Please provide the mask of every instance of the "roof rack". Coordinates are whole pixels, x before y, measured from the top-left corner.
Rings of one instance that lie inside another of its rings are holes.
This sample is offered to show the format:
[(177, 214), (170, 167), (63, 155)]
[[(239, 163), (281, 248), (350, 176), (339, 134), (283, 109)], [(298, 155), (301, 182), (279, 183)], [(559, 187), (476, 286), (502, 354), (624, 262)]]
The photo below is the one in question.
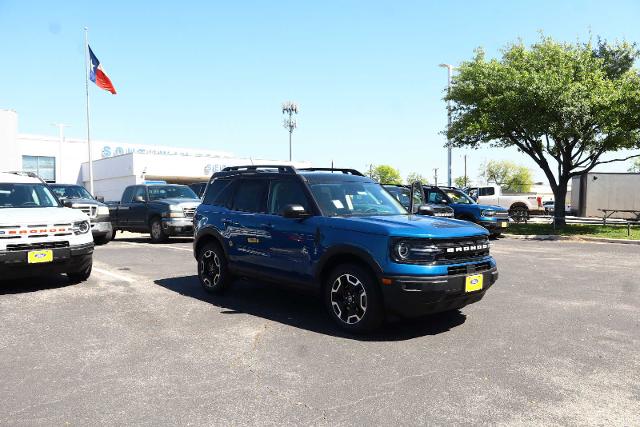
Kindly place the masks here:
[(340, 172), (344, 174), (348, 174), (358, 176), (364, 176), (362, 173), (357, 170), (348, 168), (318, 168), (310, 167), (308, 168), (301, 168), (297, 170), (302, 171), (309, 171), (313, 172), (317, 171), (338, 172)]
[(4, 173), (6, 173), (33, 178), (37, 179), (41, 182), (45, 184), (46, 184), (46, 180), (45, 182), (40, 176), (33, 172), (27, 171), (8, 171)]
[(221, 171), (226, 172), (230, 172), (234, 171), (243, 172), (243, 171), (250, 172), (256, 172), (259, 170), (272, 170), (277, 169), (278, 173), (282, 173), (295, 174), (296, 170), (293, 166), (287, 165), (248, 165), (244, 166), (234, 166), (226, 167)]

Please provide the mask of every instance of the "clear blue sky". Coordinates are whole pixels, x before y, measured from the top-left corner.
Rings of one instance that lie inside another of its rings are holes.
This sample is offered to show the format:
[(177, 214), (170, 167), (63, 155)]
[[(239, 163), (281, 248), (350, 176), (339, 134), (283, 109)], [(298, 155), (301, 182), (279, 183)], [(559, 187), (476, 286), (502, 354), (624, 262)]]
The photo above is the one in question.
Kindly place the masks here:
[[(570, 41), (588, 39), (590, 33), (609, 39), (640, 41), (640, 3), (636, 1), (313, 1), (122, 2), (45, 2), (0, 0), (0, 37), (2, 44), (0, 75), (0, 108), (14, 108), (19, 114), (21, 133), (56, 134), (51, 122), (72, 124), (66, 135), (79, 138), (85, 136), (83, 26), (90, 27), (90, 44), (119, 92), (115, 97), (92, 86), (92, 135), (97, 139), (223, 150), (257, 158), (284, 159), (288, 156), (287, 135), (281, 124), (280, 102), (291, 98), (300, 104), (299, 127), (294, 134), (294, 158), (323, 166), (334, 160), (337, 166), (367, 168), (369, 164), (387, 163), (399, 168), (404, 176), (413, 170), (430, 176), (437, 166), (442, 180), (446, 174), (446, 153), (443, 148), (446, 111), (442, 98), (446, 82), (446, 70), (436, 66), (443, 62), (456, 64), (472, 56), (474, 47), (483, 46), (490, 56), (520, 37), (526, 42), (536, 41), (540, 30), (554, 38)], [(479, 163), (488, 158), (508, 158), (536, 167), (518, 153), (502, 150), (469, 151), (469, 175), (476, 176)], [(461, 151), (454, 152), (454, 177), (463, 174)]]

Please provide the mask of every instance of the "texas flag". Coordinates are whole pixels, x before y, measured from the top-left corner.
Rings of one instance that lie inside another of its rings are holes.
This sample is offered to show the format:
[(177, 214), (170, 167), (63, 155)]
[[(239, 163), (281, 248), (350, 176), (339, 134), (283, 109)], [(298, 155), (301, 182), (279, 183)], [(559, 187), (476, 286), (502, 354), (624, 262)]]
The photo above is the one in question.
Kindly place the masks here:
[(108, 91), (113, 94), (116, 94), (116, 91), (111, 81), (105, 72), (102, 66), (90, 47), (88, 47), (90, 56), (90, 80), (94, 82), (97, 86)]

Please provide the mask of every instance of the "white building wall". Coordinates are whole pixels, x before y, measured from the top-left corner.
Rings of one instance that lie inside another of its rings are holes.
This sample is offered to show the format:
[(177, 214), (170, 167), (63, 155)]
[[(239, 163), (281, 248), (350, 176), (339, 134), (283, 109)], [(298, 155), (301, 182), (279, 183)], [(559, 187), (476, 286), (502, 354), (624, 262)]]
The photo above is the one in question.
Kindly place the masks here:
[[(586, 180), (586, 206), (585, 215), (591, 217), (602, 217), (603, 213), (598, 209), (640, 210), (640, 173), (588, 173)], [(633, 214), (616, 214), (611, 217), (618, 218), (634, 218)]]

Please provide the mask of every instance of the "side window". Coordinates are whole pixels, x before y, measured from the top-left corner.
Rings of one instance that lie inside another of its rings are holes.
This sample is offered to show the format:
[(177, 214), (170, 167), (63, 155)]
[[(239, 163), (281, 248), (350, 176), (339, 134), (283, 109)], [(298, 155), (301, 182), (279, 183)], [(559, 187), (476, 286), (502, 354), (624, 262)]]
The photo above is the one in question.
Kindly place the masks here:
[(442, 195), (439, 191), (435, 190), (431, 190), (430, 192), (429, 190), (428, 201), (429, 203), (438, 204), (442, 203), (444, 199)]
[(484, 188), (480, 188), (479, 191), (479, 195), (482, 196), (493, 196), (495, 193), (495, 189), (492, 187), (486, 187)]
[(208, 187), (205, 194), (203, 198), (203, 204), (211, 205), (215, 205), (219, 206), (224, 205), (226, 200), (221, 200), (220, 195), (231, 182), (229, 179), (215, 179)]
[(147, 200), (146, 193), (146, 188), (143, 186), (138, 186), (137, 188), (136, 186), (133, 196), (133, 202), (136, 202), (136, 199), (140, 196), (145, 200)]
[(268, 203), (268, 213), (276, 215), (281, 215), (283, 210), (287, 205), (294, 204), (303, 206), (308, 213), (310, 209), (309, 201), (300, 182), (293, 180), (275, 180), (271, 182), (271, 186)]
[(260, 212), (262, 213), (266, 211), (265, 200), (268, 188), (268, 181), (264, 180), (250, 179), (243, 179), (237, 183), (233, 200), (233, 210), (249, 212)]
[(134, 191), (134, 187), (127, 187), (124, 192), (122, 198), (122, 202), (124, 203), (128, 203), (132, 201), (133, 191)]

